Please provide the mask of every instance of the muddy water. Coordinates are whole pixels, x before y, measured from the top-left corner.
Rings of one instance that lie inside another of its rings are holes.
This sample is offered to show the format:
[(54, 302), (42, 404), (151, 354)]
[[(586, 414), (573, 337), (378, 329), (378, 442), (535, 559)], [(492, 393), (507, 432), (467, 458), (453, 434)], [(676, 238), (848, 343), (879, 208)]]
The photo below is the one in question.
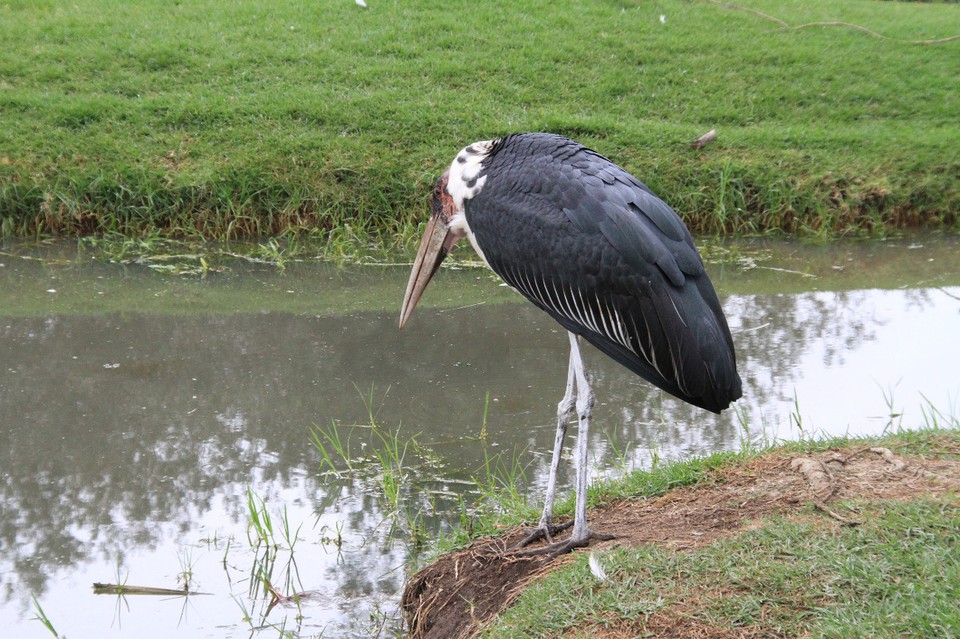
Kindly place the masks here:
[[(0, 254), (0, 622), (17, 637), (51, 636), (35, 617), (34, 595), (57, 631), (68, 636), (229, 637), (282, 629), (304, 636), (390, 636), (397, 630), (396, 599), (408, 565), (419, 556), (408, 525), (415, 518), (427, 542), (460, 523), (460, 498), (470, 509), (485, 457), (522, 464), (532, 501), (543, 483), (553, 415), (565, 378), (567, 340), (555, 325), (480, 269), (442, 271), (406, 330), (395, 329), (406, 267), (337, 268), (313, 263), (290, 264), (285, 271), (237, 262), (202, 277), (165, 275), (145, 265), (98, 263), (62, 247), (7, 246)], [(746, 395), (735, 410), (718, 417), (664, 396), (590, 349), (584, 351), (597, 394), (592, 451), (596, 475), (648, 463), (651, 449), (666, 459), (731, 449), (753, 442), (829, 434), (865, 434), (921, 425), (938, 411), (957, 416), (960, 393), (960, 241), (927, 237), (879, 243), (816, 246), (769, 242), (708, 245), (704, 249), (734, 333)], [(383, 499), (383, 470), (374, 453), (383, 446), (370, 427), (371, 420), (406, 444), (398, 512)], [(309, 434), (316, 424), (349, 440), (354, 470), (326, 473)], [(196, 597), (95, 595), (94, 582), (174, 588), (188, 582)], [(258, 543), (250, 524), (249, 495), (272, 517), (273, 543)], [(300, 602), (269, 606), (264, 580), (283, 593), (307, 593)]]

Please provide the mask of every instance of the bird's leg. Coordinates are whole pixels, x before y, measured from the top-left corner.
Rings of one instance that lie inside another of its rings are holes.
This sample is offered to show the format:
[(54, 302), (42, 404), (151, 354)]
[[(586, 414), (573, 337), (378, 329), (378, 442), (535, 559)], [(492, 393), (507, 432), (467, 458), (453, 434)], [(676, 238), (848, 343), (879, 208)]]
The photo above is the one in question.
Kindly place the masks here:
[(567, 540), (551, 544), (545, 547), (523, 552), (523, 555), (549, 554), (555, 556), (568, 552), (574, 548), (587, 546), (591, 539), (605, 540), (612, 539), (613, 535), (606, 535), (592, 532), (587, 525), (586, 510), (588, 449), (589, 423), (594, 402), (594, 397), (583, 365), (578, 339), (574, 334), (570, 333), (571, 354), (570, 363), (576, 387), (576, 408), (578, 419), (578, 432), (575, 458), (577, 475), (576, 482), (575, 512), (572, 535)]
[[(575, 372), (573, 346), (571, 348), (565, 393), (557, 408), (557, 425), (553, 452), (545, 497), (544, 507), (539, 524), (529, 535), (516, 545), (514, 549), (522, 548), (537, 540), (543, 538), (552, 543), (552, 536), (572, 525), (572, 521), (556, 526), (552, 525), (552, 509), (555, 496), (558, 470), (562, 454), (563, 442), (565, 438), (570, 417), (573, 413), (575, 405), (574, 397), (575, 379)], [(570, 332), (571, 344), (575, 343), (575, 336)]]
[(572, 357), (574, 362), (577, 387), (577, 398), (578, 432), (576, 448), (576, 482), (575, 513), (573, 531), (569, 539), (551, 550), (552, 554), (558, 555), (577, 547), (586, 546), (591, 538), (603, 540), (613, 538), (613, 536), (594, 533), (588, 528), (586, 514), (588, 457), (588, 446), (589, 424), (594, 403), (594, 397), (582, 360), (577, 339), (571, 339)]

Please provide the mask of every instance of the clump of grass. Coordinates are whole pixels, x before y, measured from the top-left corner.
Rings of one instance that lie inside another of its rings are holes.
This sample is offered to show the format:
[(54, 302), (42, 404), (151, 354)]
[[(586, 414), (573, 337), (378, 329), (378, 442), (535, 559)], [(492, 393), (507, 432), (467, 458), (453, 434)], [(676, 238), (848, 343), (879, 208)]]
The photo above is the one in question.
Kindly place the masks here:
[[(309, 441), (319, 454), (321, 470), (338, 478), (358, 480), (365, 487), (378, 493), (393, 524), (404, 530), (412, 546), (420, 547), (426, 539), (426, 526), (424, 522), (424, 508), (430, 508), (432, 501), (429, 490), (424, 489), (420, 482), (429, 483), (437, 477), (435, 469), (438, 459), (430, 447), (418, 441), (418, 434), (407, 436), (401, 434), (401, 428), (390, 429), (379, 423), (375, 389), (372, 385), (369, 391), (363, 392), (357, 389), (367, 413), (367, 423), (346, 425), (333, 421), (327, 426), (315, 425), (310, 428)], [(342, 542), (342, 530), (337, 530), (334, 539), (338, 548)], [(363, 435), (362, 439), (354, 437), (359, 433)]]
[(404, 460), (408, 447), (416, 444), (416, 435), (401, 443), (399, 431), (391, 432), (376, 428), (371, 429), (381, 444), (374, 449), (374, 454), (379, 462), (381, 477), (381, 488), (385, 501), (393, 511), (400, 509), (402, 490), (407, 479), (407, 475)]
[[(409, 467), (406, 461), (408, 451), (415, 450), (419, 456), (427, 455), (427, 449), (417, 442), (417, 436), (402, 437), (400, 429), (390, 431), (376, 424), (342, 426), (333, 421), (329, 426), (314, 425), (310, 431), (309, 442), (319, 452), (321, 468), (332, 474), (340, 476), (351, 474), (374, 478), (385, 503), (393, 512), (400, 508), (404, 491), (407, 487)], [(364, 431), (368, 437), (359, 447), (362, 452), (359, 456), (352, 453), (352, 440), (356, 430)]]
[[(282, 602), (293, 602), (299, 610), (303, 587), (296, 561), (295, 549), (302, 523), (294, 529), (291, 525), (286, 505), (277, 524), (269, 511), (265, 500), (256, 495), (249, 486), (247, 491), (248, 529), (248, 541), (256, 552), (249, 571), (249, 596), (255, 600), (262, 595), (268, 602), (258, 615), (260, 619), (260, 625), (275, 626), (266, 622), (266, 617), (274, 606)], [(256, 610), (248, 610), (243, 602), (237, 599), (247, 623), (251, 623)], [(226, 567), (228, 544), (222, 561)], [(292, 592), (289, 596), (281, 592)], [(281, 561), (282, 556), (286, 558), (285, 562)]]

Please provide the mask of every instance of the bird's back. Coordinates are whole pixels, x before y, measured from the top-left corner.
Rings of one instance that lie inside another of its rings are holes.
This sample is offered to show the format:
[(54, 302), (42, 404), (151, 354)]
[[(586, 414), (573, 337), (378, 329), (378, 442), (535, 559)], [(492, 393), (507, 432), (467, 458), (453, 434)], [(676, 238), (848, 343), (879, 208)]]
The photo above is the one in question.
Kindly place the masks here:
[(467, 222), (488, 264), (500, 277), (560, 323), (651, 383), (690, 403), (718, 413), (742, 394), (732, 339), (718, 299), (690, 235), (679, 216), (637, 179), (604, 157), (562, 136), (538, 133), (511, 135), (483, 148), (479, 174), (470, 177), (480, 185), (464, 203)]

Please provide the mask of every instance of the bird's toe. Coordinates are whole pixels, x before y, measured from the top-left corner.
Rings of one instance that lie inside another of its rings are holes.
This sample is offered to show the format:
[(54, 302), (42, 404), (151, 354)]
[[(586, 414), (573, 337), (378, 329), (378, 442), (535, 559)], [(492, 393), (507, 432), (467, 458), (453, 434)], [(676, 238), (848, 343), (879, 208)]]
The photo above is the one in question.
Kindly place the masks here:
[[(572, 536), (566, 540), (554, 542), (541, 547), (527, 550), (518, 550), (524, 546), (518, 545), (514, 547), (516, 556), (527, 557), (546, 555), (552, 558), (565, 554), (577, 548), (587, 547), (591, 540), (600, 541), (605, 541), (615, 539), (615, 535), (603, 533), (598, 533), (587, 529), (586, 535)], [(540, 529), (536, 529), (528, 538), (532, 537)], [(534, 541), (544, 536), (539, 537), (533, 537)], [(568, 526), (570, 522), (567, 522), (564, 527)]]
[(573, 519), (561, 524), (546, 524), (542, 522), (535, 528), (531, 530), (527, 536), (511, 548), (511, 551), (518, 551), (542, 539), (549, 544), (553, 544), (553, 537), (559, 533), (569, 528), (573, 525)]

